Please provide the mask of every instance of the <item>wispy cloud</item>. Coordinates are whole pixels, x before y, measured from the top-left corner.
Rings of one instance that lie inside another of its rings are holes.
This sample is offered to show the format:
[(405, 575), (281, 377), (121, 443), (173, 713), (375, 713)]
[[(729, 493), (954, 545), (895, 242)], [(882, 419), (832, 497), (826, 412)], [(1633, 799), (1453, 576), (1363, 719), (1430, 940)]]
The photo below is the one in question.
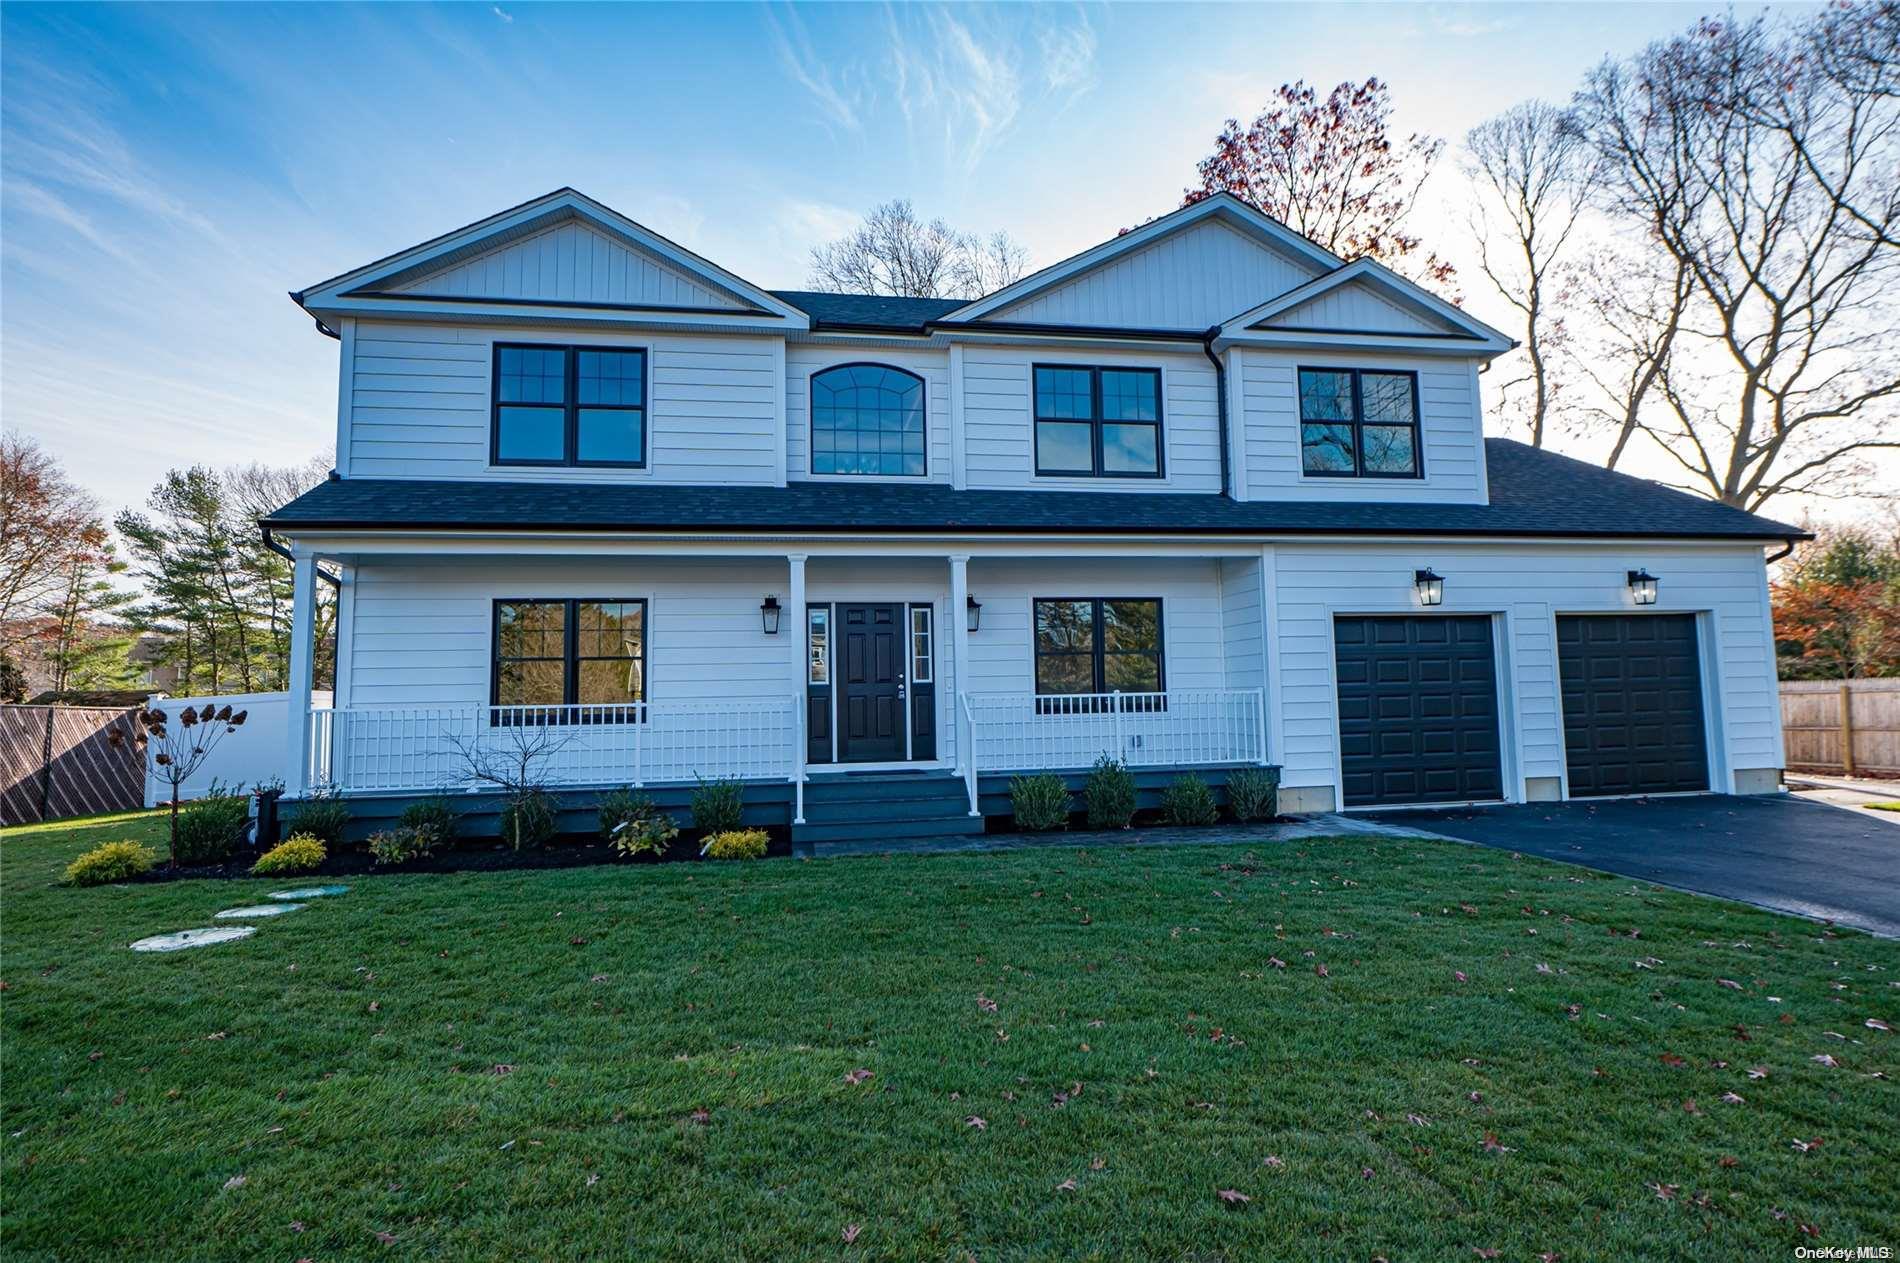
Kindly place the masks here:
[(807, 91), (829, 120), (851, 131), (862, 130), (855, 93), (850, 93), (834, 81), (834, 70), (828, 59), (821, 58), (814, 48), (802, 22), (795, 12), (788, 8), (781, 10), (765, 10), (765, 16), (781, 64), (794, 81)]
[(514, 16), (503, 9), (498, 5), (491, 5), (491, 12), (501, 21), (505, 24), (512, 25), (515, 20)]

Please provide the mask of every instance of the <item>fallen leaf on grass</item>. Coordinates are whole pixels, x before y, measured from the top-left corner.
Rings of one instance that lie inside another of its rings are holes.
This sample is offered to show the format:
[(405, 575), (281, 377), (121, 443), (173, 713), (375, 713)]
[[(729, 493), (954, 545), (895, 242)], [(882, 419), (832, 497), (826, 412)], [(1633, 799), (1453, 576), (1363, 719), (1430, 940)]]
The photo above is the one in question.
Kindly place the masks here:
[(1737, 981), (1725, 978), (1719, 978), (1715, 981), (1722, 987), (1739, 991), (1744, 990), (1743, 985)]
[(1514, 1151), (1509, 1147), (1502, 1145), (1494, 1133), (1486, 1132), (1483, 1137), (1482, 1146), (1486, 1153), (1506, 1153)]
[(382, 1244), (393, 1244), (398, 1238), (392, 1233), (380, 1230), (374, 1233), (375, 1238)]
[(1686, 1113), (1695, 1114), (1700, 1114), (1701, 1112), (1693, 1099), (1685, 1099), (1682, 1104), (1682, 1108)]
[(1454, 971), (1453, 975), (1456, 981), (1460, 983), (1464, 983), (1468, 981), (1467, 975), (1462, 971)]
[(1270, 1155), (1264, 1160), (1263, 1165), (1270, 1168), (1279, 1168), (1285, 1165), (1284, 1160), (1277, 1155)]
[(1767, 1067), (1758, 1066), (1750, 1068), (1746, 1071), (1747, 1077), (1752, 1080), (1758, 1080), (1768, 1078), (1769, 1072)]
[(692, 1112), (689, 1116), (688, 1121), (696, 1125), (704, 1126), (709, 1124), (711, 1116), (709, 1110), (702, 1107)]
[(1473, 1247), (1474, 1252), (1480, 1259), (1493, 1259), (1498, 1258), (1501, 1252), (1498, 1248)]
[(1429, 1120), (1424, 1116), (1414, 1113), (1409, 1113), (1405, 1116), (1408, 1122), (1418, 1126), (1431, 1126)]
[(516, 1068), (515, 1064), (497, 1064), (492, 1067), (490, 1073), (496, 1076), (504, 1076), (513, 1073)]
[(1831, 1054), (1816, 1054), (1810, 1059), (1817, 1063), (1830, 1068), (1836, 1068), (1840, 1064)]
[(874, 1073), (867, 1068), (858, 1068), (846, 1073), (843, 1077), (845, 1084), (854, 1085), (861, 1083), (874, 1077)]
[(1073, 1178), (1069, 1178), (1055, 1186), (1055, 1191), (1063, 1191), (1072, 1192), (1077, 1191), (1077, 1181)]
[(1733, 1092), (1726, 1092), (1719, 1098), (1723, 1103), (1734, 1104), (1741, 1104), (1745, 1103), (1745, 1098)]
[(1095, 1157), (1090, 1164), (1091, 1171), (1100, 1171), (1105, 1169), (1107, 1165), (1106, 1160), (1100, 1157)]
[(1267, 963), (1274, 968), (1283, 970), (1287, 967), (1286, 962), (1276, 957), (1270, 956)]
[(1733, 1168), (1739, 1165), (1739, 1159), (1733, 1156), (1726, 1155), (1718, 1160), (1718, 1166), (1726, 1169)]
[(854, 1223), (846, 1225), (842, 1232), (842, 1239), (845, 1244), (850, 1244), (855, 1242), (861, 1230), (861, 1225)]
[(1242, 1204), (1252, 1201), (1251, 1196), (1232, 1189), (1223, 1189), (1218, 1191), (1218, 1195), (1222, 1200), (1232, 1204)]
[(587, 1187), (592, 1187), (600, 1181), (601, 1177), (598, 1173), (589, 1173), (585, 1183)]
[(240, 1174), (232, 1177), (226, 1181), (223, 1187), (226, 1192), (244, 1187), (248, 1181), (247, 1176)]
[(986, 1129), (988, 1124), (986, 1120), (979, 1116), (971, 1115), (966, 1118), (966, 1126), (980, 1130)]
[(1881, 1020), (1871, 1018), (1866, 1020), (1864, 1024), (1867, 1028), (1884, 1032), (1890, 1032), (1891, 1028), (1889, 1024)]
[(1672, 1068), (1682, 1068), (1688, 1064), (1685, 1058), (1670, 1052), (1666, 1052), (1660, 1055), (1661, 1062), (1666, 1066)]
[(982, 995), (978, 995), (976, 1002), (980, 1010), (986, 1012), (997, 1012), (999, 1007), (997, 1002)]
[(1329, 977), (1329, 972), (1327, 966), (1323, 963), (1315, 965), (1315, 973), (1321, 978)]
[(1658, 1200), (1671, 1200), (1679, 1190), (1679, 1186), (1675, 1185), (1658, 1183), (1650, 1183), (1647, 1187), (1653, 1190)]
[(1801, 1153), (1807, 1153), (1819, 1148), (1825, 1143), (1822, 1138), (1816, 1137), (1805, 1141), (1797, 1139), (1790, 1142), (1792, 1148)]

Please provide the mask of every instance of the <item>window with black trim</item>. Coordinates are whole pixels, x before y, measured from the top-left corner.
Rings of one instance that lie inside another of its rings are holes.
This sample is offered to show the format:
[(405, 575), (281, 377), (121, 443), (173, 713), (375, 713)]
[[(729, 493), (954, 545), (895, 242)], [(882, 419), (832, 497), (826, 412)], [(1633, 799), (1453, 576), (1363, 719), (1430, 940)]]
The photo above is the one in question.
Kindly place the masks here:
[(646, 464), (646, 351), (611, 347), (497, 344), (494, 349), (491, 462), (500, 465), (540, 465), (642, 467)]
[(496, 706), (574, 706), (603, 708), (579, 713), (579, 717), (590, 722), (632, 722), (639, 712), (628, 704), (646, 701), (646, 600), (577, 598), (495, 601), (494, 658), (491, 695)]
[(1300, 368), (1298, 375), (1303, 473), (1313, 477), (1415, 478), (1421, 476), (1417, 374), (1411, 372), (1328, 368)]
[[(1126, 693), (1155, 695), (1165, 691), (1162, 608), (1160, 599), (1102, 598), (1045, 598), (1034, 600), (1035, 684), (1041, 710), (1063, 713), (1088, 707), (1056, 701), (1066, 695)], [(1126, 709), (1159, 709), (1164, 703), (1160, 697), (1124, 698)]]
[(811, 376), (811, 470), (812, 474), (918, 476), (926, 475), (925, 383), (921, 377), (904, 370), (872, 362), (833, 366)]
[(1047, 476), (1157, 478), (1163, 475), (1161, 377), (1159, 369), (1097, 367), (1070, 365), (1035, 365), (1032, 370), (1036, 474)]

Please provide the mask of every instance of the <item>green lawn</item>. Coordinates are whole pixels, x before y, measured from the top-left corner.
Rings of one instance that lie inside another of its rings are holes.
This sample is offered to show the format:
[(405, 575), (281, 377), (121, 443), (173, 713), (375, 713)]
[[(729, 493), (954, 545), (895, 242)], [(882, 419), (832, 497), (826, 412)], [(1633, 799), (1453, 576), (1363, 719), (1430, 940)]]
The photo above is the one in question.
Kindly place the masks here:
[(134, 956), (130, 939), (197, 925), (274, 885), (200, 882), (83, 891), (55, 886), (62, 865), (85, 845), (159, 829), (147, 819), (2, 834), (4, 1146), (0, 1251), (7, 1259), (500, 1258), (1465, 1258), (1789, 1258), (1797, 1245), (1900, 1244), (1900, 1045), (1866, 1021), (1900, 1022), (1900, 945), (1492, 850), (1368, 838), (1260, 848), (1131, 849), (373, 878), (231, 944), (168, 956)]

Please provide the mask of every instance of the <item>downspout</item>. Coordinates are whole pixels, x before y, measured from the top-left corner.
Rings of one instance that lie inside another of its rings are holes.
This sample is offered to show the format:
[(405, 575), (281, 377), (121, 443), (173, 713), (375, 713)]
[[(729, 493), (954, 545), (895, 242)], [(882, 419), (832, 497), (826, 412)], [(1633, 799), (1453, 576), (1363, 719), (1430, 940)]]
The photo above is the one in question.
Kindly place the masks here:
[[(294, 564), (296, 559), (292, 552), (276, 540), (270, 527), (260, 522), (263, 543), (267, 549)], [(342, 587), (341, 578), (324, 570), (320, 566), (315, 568), (315, 574), (340, 592)]]
[(1203, 352), (1213, 366), (1216, 374), (1218, 427), (1219, 437), (1221, 495), (1232, 499), (1229, 441), (1229, 421), (1225, 369), (1223, 362), (1213, 349), (1213, 342), (1222, 330), (1222, 326), (1214, 325), (1207, 330), (1201, 341)]
[(1771, 565), (1789, 556), (1795, 548), (1797, 541), (1789, 538), (1784, 544), (1780, 551), (1768, 556), (1764, 560), (1765, 565)]

